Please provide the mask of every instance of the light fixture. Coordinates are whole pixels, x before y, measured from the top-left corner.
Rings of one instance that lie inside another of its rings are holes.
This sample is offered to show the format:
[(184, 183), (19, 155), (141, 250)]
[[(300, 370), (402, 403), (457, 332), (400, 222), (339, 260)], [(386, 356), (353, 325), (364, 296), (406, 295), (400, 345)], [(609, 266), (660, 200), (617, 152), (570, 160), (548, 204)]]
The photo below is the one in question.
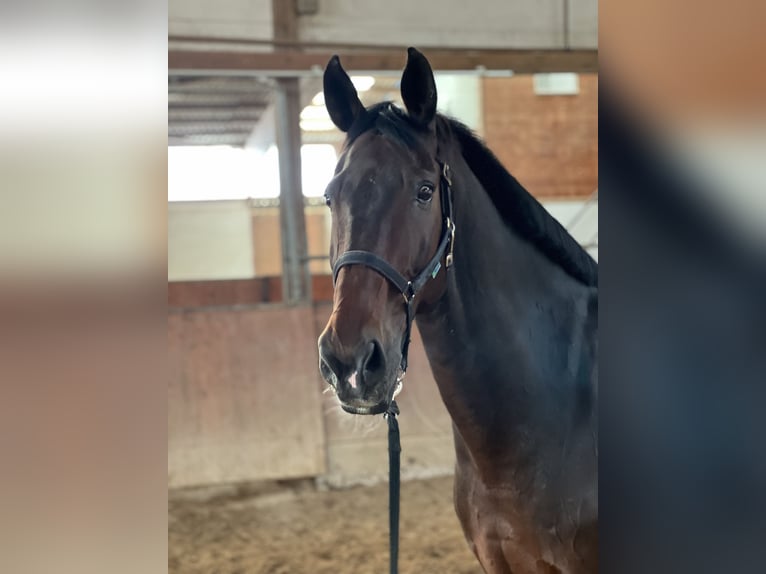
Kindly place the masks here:
[(351, 80), (356, 90), (362, 92), (367, 91), (372, 88), (375, 83), (375, 78), (372, 76), (351, 76)]
[[(372, 76), (351, 76), (352, 83), (358, 92), (364, 92), (370, 90), (375, 83), (375, 78)], [(320, 91), (312, 98), (311, 103), (316, 106), (325, 106), (324, 92)]]
[(336, 129), (335, 126), (329, 117), (328, 118), (304, 119), (300, 120), (300, 126), (303, 131), (328, 131)]
[(329, 115), (325, 106), (323, 105), (309, 105), (302, 110), (300, 114), (300, 120), (306, 120), (329, 119)]
[(312, 104), (304, 108), (300, 114), (300, 126), (303, 131), (324, 131), (333, 130), (335, 127), (331, 119), (325, 106)]

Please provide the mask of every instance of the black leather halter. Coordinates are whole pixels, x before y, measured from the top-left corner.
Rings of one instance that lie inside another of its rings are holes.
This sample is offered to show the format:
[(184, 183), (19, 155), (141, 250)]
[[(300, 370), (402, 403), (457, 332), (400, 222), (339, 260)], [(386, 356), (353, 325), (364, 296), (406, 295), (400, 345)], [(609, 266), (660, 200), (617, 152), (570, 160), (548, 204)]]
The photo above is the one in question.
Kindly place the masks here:
[(452, 265), (455, 233), (455, 227), (452, 213), (451, 172), (447, 163), (438, 162), (441, 168), (440, 186), (443, 227), (438, 247), (434, 255), (422, 271), (409, 281), (384, 259), (373, 253), (361, 250), (348, 250), (338, 258), (333, 267), (333, 283), (337, 280), (339, 272), (344, 266), (357, 264), (366, 266), (377, 272), (387, 279), (402, 293), (405, 302), (406, 318), (406, 325), (402, 347), (401, 370), (406, 373), (408, 362), (408, 350), (410, 341), (412, 322), (414, 318), (413, 302), (416, 295), (429, 280), (436, 277), (441, 267), (441, 260), (446, 254), (445, 265), (447, 269)]

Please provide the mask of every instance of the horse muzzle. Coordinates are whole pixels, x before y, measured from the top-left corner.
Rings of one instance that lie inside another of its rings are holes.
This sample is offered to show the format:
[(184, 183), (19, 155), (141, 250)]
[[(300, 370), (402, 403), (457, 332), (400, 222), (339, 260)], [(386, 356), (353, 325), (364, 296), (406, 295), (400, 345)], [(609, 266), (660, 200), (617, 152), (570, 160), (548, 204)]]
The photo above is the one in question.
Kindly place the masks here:
[(334, 389), (343, 409), (351, 414), (380, 414), (387, 411), (395, 395), (401, 390), (402, 382), (401, 370), (390, 365), (398, 365), (397, 357), (387, 357), (381, 344), (375, 340), (367, 341), (350, 351), (342, 346), (332, 343), (338, 339), (324, 333), (319, 342), (320, 372), (327, 383)]

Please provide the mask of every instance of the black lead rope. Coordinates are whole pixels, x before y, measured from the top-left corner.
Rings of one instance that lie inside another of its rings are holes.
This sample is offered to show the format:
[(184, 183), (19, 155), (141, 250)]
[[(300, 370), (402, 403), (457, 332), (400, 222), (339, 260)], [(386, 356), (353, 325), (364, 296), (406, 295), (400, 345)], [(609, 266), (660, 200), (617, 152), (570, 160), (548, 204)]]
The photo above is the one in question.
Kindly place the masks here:
[(398, 574), (399, 514), (400, 490), (400, 455), (401, 451), (399, 429), (396, 417), (399, 413), (398, 405), (393, 400), (388, 410), (384, 415), (388, 423), (389, 481), (389, 530), (390, 552), (390, 574)]

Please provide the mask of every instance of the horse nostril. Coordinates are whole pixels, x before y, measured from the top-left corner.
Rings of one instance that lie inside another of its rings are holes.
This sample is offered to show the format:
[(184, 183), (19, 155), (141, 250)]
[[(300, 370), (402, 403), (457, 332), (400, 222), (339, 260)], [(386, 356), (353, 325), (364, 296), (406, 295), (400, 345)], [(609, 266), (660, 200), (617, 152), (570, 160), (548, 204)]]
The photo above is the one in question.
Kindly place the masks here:
[(339, 361), (335, 355), (328, 339), (323, 336), (319, 342), (319, 367), (322, 377), (329, 383), (333, 385), (337, 384), (337, 380), (340, 378), (342, 369)]
[(379, 344), (377, 340), (373, 340), (368, 344), (369, 351), (363, 363), (363, 369), (371, 373), (382, 370), (384, 366), (384, 357), (381, 345)]
[(328, 382), (332, 382), (334, 377), (334, 373), (327, 361), (324, 357), (320, 357), (320, 372), (323, 378)]

